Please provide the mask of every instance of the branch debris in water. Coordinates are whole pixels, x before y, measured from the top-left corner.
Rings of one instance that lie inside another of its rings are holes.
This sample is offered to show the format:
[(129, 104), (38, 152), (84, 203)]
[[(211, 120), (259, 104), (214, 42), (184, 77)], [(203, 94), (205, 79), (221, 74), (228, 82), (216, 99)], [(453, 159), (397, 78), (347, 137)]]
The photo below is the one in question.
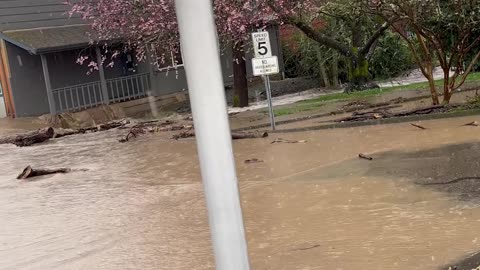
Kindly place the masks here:
[(361, 153), (357, 156), (360, 156), (358, 157), (362, 159), (371, 160), (369, 161), (373, 160), (373, 157), (368, 156), (364, 154)]
[(63, 173), (67, 173), (71, 172), (71, 168), (47, 169), (34, 169), (30, 166), (27, 166), (17, 177), (17, 179), (25, 179), (39, 176), (52, 174)]
[(280, 138), (279, 138), (275, 139), (275, 140), (271, 142), (271, 144), (282, 143), (294, 144), (297, 143), (304, 143), (308, 142), (305, 140), (288, 140)]
[(417, 124), (411, 123), (410, 125), (415, 127), (419, 129), (426, 130), (427, 128)]

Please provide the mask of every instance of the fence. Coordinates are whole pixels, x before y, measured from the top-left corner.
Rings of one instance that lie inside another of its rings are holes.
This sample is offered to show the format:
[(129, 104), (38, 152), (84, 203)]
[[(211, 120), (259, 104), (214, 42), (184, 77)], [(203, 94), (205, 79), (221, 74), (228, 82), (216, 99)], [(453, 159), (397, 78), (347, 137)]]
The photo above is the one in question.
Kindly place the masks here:
[[(105, 103), (102, 93), (101, 81), (96, 81), (90, 83), (82, 84), (60, 88), (52, 90), (55, 103), (55, 107), (58, 113), (78, 111), (98, 106)], [(139, 74), (111, 79), (106, 80), (107, 91), (108, 95), (108, 103), (116, 103), (141, 98), (147, 96), (147, 90), (151, 89), (151, 85), (148, 72), (143, 74)]]
[(113, 103), (122, 102), (135, 99), (141, 98), (147, 96), (147, 90), (151, 89), (149, 75), (148, 73), (142, 73), (144, 74), (139, 74), (106, 80), (108, 93), (110, 102)]

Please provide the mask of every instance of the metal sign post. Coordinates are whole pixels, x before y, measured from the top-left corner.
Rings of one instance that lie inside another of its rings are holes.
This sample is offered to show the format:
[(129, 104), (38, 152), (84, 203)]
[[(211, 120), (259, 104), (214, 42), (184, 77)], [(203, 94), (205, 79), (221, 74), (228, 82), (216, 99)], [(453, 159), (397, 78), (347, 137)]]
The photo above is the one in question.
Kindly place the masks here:
[(270, 82), (269, 75), (279, 73), (278, 57), (272, 55), (270, 41), (269, 36), (269, 32), (265, 31), (258, 32), (252, 33), (252, 37), (254, 48), (255, 58), (252, 59), (252, 64), (253, 72), (254, 76), (262, 76), (265, 84), (265, 88), (268, 102), (270, 121), (272, 130), (276, 130), (275, 118), (273, 108)]
[(270, 119), (271, 125), (272, 130), (276, 130), (275, 116), (274, 114), (272, 102), (271, 89), (270, 84), (270, 80), (268, 75), (263, 76), (263, 77), (265, 84), (266, 93), (268, 102), (269, 112)]
[(217, 35), (213, 15), (213, 9), (211, 0), (175, 0), (176, 10), (183, 56), (187, 78), (189, 94), (194, 122), (197, 146), (208, 211), (210, 228), (211, 232), (217, 270), (249, 270), (249, 264), (247, 247), (241, 209), (232, 145), (220, 59)]

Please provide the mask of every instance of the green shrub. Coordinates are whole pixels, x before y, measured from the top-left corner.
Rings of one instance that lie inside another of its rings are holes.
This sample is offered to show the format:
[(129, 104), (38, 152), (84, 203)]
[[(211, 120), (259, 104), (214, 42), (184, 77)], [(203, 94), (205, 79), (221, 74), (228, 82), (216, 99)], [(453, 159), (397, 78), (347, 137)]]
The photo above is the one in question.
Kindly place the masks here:
[(397, 35), (391, 32), (386, 32), (384, 36), (378, 40), (379, 42), (370, 60), (369, 69), (374, 78), (379, 79), (384, 79), (397, 76), (415, 67), (415, 62), (407, 44)]

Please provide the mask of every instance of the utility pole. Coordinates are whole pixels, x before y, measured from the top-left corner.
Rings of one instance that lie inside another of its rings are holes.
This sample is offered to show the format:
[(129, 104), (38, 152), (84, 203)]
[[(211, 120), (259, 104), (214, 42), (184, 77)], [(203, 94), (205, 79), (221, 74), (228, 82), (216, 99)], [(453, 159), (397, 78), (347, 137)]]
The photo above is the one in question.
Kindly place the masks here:
[(248, 254), (238, 188), (229, 123), (228, 118), (223, 79), (219, 53), (218, 41), (213, 14), (212, 0), (175, 0), (176, 9), (179, 27), (182, 53), (186, 72), (199, 158), (208, 211), (210, 228), (211, 232), (217, 270), (249, 270)]

